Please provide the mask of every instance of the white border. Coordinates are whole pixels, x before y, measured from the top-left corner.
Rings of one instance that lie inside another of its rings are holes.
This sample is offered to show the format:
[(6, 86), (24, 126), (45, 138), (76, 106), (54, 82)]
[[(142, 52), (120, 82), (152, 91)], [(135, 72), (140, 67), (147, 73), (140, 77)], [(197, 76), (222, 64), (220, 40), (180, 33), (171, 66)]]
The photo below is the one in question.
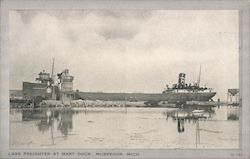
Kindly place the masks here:
[[(136, 149), (132, 150), (126, 149), (99, 150), (101, 149), (77, 150), (56, 149), (57, 152), (64, 151), (79, 152), (77, 151), (92, 152), (140, 152), (140, 156), (134, 157), (132, 158), (250, 158), (249, 152), (250, 146), (249, 130), (250, 121), (249, 117), (250, 113), (250, 100), (250, 89), (249, 85), (250, 79), (249, 62), (250, 60), (249, 55), (249, 46), (250, 42), (249, 37), (249, 1), (231, 0), (175, 0), (177, 1), (171, 0), (166, 1), (162, 0), (85, 0), (83, 1), (75, 0), (1, 0), (1, 32), (0, 73), (0, 133), (0, 158), (14, 158), (7, 154), (12, 151), (18, 152), (26, 151), (33, 152), (51, 152), (56, 151), (51, 149), (33, 150), (9, 150), (9, 107), (8, 109), (9, 101), (9, 74), (8, 41), (8, 10), (25, 9), (148, 9), (152, 10), (156, 9), (179, 10), (239, 10), (240, 38), (240, 87), (242, 99), (241, 136), (241, 148), (234, 150), (230, 149), (226, 150), (222, 149), (218, 150), (213, 149), (197, 150), (183, 149), (185, 150), (161, 149), (153, 149), (149, 150), (143, 149)], [(69, 158), (66, 156), (58, 156), (55, 158)], [(28, 158), (28, 156), (20, 156), (17, 158)], [(88, 157), (85, 158), (101, 158), (97, 156)], [(41, 158), (41, 156), (32, 156), (32, 158)], [(78, 158), (82, 158), (85, 156), (81, 156)], [(116, 157), (119, 158), (125, 158), (123, 157)], [(112, 158), (117, 158), (115, 157), (109, 157)]]

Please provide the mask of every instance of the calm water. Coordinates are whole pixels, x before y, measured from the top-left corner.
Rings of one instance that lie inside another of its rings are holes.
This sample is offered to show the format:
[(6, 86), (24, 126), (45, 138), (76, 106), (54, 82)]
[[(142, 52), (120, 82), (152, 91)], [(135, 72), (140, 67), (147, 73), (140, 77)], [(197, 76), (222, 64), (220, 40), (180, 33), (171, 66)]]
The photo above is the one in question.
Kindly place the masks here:
[(220, 108), (216, 107), (203, 109), (202, 118), (197, 118), (192, 116), (192, 111), (198, 107), (189, 107), (185, 109), (167, 108), (88, 108), (62, 109), (58, 110), (54, 109), (19, 110), (13, 109), (10, 112), (10, 142), (11, 148), (239, 148), (239, 108), (235, 107), (231, 107), (221, 106)]

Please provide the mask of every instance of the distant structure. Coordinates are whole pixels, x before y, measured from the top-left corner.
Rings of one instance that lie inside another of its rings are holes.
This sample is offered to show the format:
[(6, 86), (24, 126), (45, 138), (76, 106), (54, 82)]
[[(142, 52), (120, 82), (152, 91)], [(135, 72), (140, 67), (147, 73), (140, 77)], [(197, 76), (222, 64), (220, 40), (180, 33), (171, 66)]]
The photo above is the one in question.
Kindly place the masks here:
[(240, 101), (239, 96), (239, 89), (228, 89), (227, 96), (227, 104), (230, 105), (239, 105), (239, 99)]

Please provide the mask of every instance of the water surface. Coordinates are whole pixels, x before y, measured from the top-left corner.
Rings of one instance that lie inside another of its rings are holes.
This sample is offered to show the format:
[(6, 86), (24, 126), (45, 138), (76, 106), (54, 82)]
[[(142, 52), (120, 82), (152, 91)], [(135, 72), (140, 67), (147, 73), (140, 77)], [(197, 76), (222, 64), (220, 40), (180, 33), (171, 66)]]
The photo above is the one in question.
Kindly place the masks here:
[[(239, 107), (230, 107), (222, 106), (220, 107), (209, 107), (205, 108), (189, 107), (184, 109), (170, 108), (126, 108), (122, 107), (118, 108), (74, 108), (56, 109), (37, 109), (33, 110), (25, 109), (10, 109), (10, 144), (11, 148), (99, 148), (154, 148), (207, 148), (211, 149), (224, 148), (239, 148)], [(200, 109), (204, 110), (201, 118), (195, 118), (191, 112), (196, 109)]]

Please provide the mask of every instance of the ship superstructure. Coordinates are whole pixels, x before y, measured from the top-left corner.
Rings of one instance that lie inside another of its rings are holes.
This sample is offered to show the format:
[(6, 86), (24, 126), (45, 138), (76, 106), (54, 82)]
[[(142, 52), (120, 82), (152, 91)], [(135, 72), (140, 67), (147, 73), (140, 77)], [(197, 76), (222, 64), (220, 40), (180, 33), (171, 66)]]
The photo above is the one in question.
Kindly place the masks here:
[(54, 60), (53, 58), (52, 70), (51, 74), (46, 72), (45, 70), (39, 73), (37, 78), (36, 79), (37, 82), (23, 82), (23, 87), (22, 91), (24, 100), (35, 102), (36, 105), (43, 100), (48, 100), (52, 101), (61, 100), (62, 104), (67, 105), (69, 105), (74, 96), (73, 85), (73, 81), (74, 77), (69, 74), (69, 70), (67, 69), (63, 70), (62, 72), (57, 74), (57, 79), (59, 80), (56, 80), (56, 74), (54, 77)]
[(63, 104), (68, 105), (70, 105), (71, 99), (72, 101), (74, 96), (73, 85), (73, 81), (74, 77), (69, 74), (69, 70), (67, 69), (66, 69), (59, 74), (58, 75), (58, 79), (61, 81), (59, 82), (60, 88), (60, 99), (61, 99)]
[(199, 75), (198, 82), (193, 84), (189, 83), (190, 84), (185, 83), (185, 77), (186, 77), (185, 73), (180, 73), (178, 79), (178, 83), (173, 85), (170, 89), (168, 85), (167, 85), (165, 90), (161, 93), (168, 97), (168, 99), (167, 101), (172, 103), (176, 103), (180, 102), (181, 103), (189, 101), (207, 101), (212, 100), (212, 97), (214, 97), (216, 93), (216, 92), (213, 91), (212, 88), (202, 87), (200, 87), (200, 77)]
[(52, 99), (54, 93), (55, 97), (55, 99), (59, 99), (59, 88), (58, 86), (54, 86), (53, 83), (52, 76), (51, 78), (50, 73), (45, 72), (45, 70), (44, 70), (38, 74), (38, 78), (36, 78), (36, 81), (38, 82), (23, 82), (23, 95), (24, 99), (30, 100), (36, 98), (34, 97), (39, 97), (42, 99)]
[(172, 88), (168, 88), (170, 87), (167, 85), (166, 84), (166, 89), (161, 93), (210, 93), (212, 92), (212, 88), (202, 87), (199, 86), (199, 83), (193, 83), (195, 84), (188, 83), (190, 84), (185, 83), (185, 75), (186, 77), (185, 73), (180, 73), (179, 75), (178, 82), (177, 84), (173, 84)]

